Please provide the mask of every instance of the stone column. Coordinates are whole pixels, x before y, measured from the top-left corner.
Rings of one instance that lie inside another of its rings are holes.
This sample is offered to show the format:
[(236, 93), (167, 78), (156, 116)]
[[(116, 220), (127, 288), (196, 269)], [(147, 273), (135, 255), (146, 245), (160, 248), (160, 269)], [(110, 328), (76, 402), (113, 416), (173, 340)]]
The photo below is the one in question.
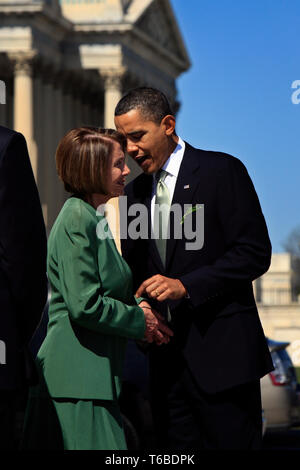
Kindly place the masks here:
[(82, 78), (81, 78), (77, 75), (76, 74), (73, 78), (71, 83), (73, 96), (73, 115), (74, 123), (73, 127), (80, 127), (82, 124)]
[(71, 118), (72, 126), (70, 127), (74, 128), (78, 127), (79, 123), (79, 102), (78, 93), (72, 86), (71, 105), (71, 113), (72, 113)]
[(86, 125), (91, 126), (93, 121), (92, 117), (91, 108), (90, 104), (87, 101), (83, 103), (83, 124)]
[(97, 89), (93, 95), (93, 103), (92, 112), (93, 120), (93, 124), (98, 127), (104, 127), (104, 105), (103, 94), (103, 90), (99, 89), (98, 91)]
[[(114, 111), (116, 106), (122, 95), (122, 79), (125, 72), (125, 68), (121, 67), (117, 69), (100, 70), (99, 72), (104, 82), (104, 128), (115, 128), (114, 121)], [(120, 235), (119, 204), (118, 198), (113, 198), (109, 200), (110, 209), (109, 205), (106, 214), (109, 226), (114, 237), (116, 245), (121, 254)]]
[(42, 206), (45, 200), (44, 187), (44, 177), (43, 170), (44, 158), (43, 160), (44, 152), (44, 133), (43, 110), (44, 105), (43, 100), (44, 96), (43, 95), (42, 68), (42, 64), (37, 64), (36, 71), (34, 79), (34, 99), (33, 97), (34, 105), (34, 134), (37, 147), (38, 170), (37, 173), (37, 183), (40, 195)]
[(44, 78), (44, 115), (43, 119), (45, 128), (44, 139), (44, 150), (45, 180), (44, 182), (45, 186), (47, 209), (47, 232), (49, 233), (56, 218), (58, 212), (57, 208), (58, 186), (58, 180), (55, 163), (55, 153), (57, 145), (57, 131), (56, 127), (57, 123), (57, 109), (55, 95), (55, 70), (49, 66), (47, 74)]
[[(62, 88), (61, 92), (62, 100), (62, 133), (61, 137), (68, 133), (74, 126), (73, 117), (74, 117), (73, 112), (73, 100), (72, 89), (70, 85), (70, 79), (69, 74), (62, 74)], [(59, 183), (61, 187), (60, 196), (62, 205), (68, 197), (69, 194), (65, 191), (63, 183), (60, 181)]]
[(65, 121), (66, 117), (65, 112), (63, 88), (62, 74), (59, 71), (55, 76), (53, 93), (55, 112), (54, 116), (55, 122), (55, 137), (53, 153), (54, 154), (53, 163), (53, 187), (55, 181), (56, 193), (56, 201), (55, 207), (57, 215), (64, 203), (66, 198), (63, 184), (60, 180), (58, 176), (56, 168), (55, 153), (58, 145), (61, 139), (65, 135), (64, 129)]
[(61, 79), (63, 98), (63, 136), (74, 127), (73, 117), (74, 117), (73, 107), (72, 102), (73, 104), (73, 98), (72, 77), (72, 73), (64, 71), (61, 75)]
[(35, 178), (37, 178), (37, 156), (36, 143), (34, 139), (33, 92), (33, 80), (32, 76), (33, 62), (36, 56), (36, 51), (28, 52), (13, 53), (9, 54), (9, 58), (13, 61), (14, 67), (14, 129), (17, 131), (22, 133), (26, 138), (28, 149)]
[(119, 69), (115, 69), (101, 70), (99, 72), (103, 80), (104, 84), (104, 126), (107, 127), (114, 128), (114, 113), (115, 107), (122, 95), (122, 79), (125, 72), (125, 68), (121, 67)]
[(72, 105), (72, 102), (73, 98), (70, 91), (66, 91), (64, 96), (65, 108), (65, 115), (64, 113), (65, 119), (65, 129), (64, 127), (65, 134), (70, 131), (73, 127)]

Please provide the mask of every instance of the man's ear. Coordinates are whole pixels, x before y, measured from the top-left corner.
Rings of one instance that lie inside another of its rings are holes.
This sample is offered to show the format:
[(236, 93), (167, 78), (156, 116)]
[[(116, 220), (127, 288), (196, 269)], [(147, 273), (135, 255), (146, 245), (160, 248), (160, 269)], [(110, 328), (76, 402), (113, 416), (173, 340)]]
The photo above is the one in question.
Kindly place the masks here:
[(162, 119), (161, 124), (162, 125), (163, 125), (165, 129), (165, 133), (167, 136), (171, 136), (174, 134), (175, 130), (176, 120), (174, 116), (172, 115), (167, 115)]

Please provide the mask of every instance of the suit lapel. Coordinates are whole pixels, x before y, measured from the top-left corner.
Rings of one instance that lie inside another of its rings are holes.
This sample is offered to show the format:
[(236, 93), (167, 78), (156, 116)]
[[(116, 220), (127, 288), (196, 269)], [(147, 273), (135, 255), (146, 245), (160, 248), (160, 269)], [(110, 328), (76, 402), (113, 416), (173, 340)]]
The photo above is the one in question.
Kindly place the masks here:
[[(182, 161), (177, 179), (172, 201), (172, 205), (178, 204), (181, 208), (182, 216), (184, 215), (184, 204), (192, 204), (193, 200), (193, 196), (197, 187), (199, 184), (199, 175), (197, 171), (199, 168), (200, 162), (196, 152), (194, 150), (189, 144), (185, 143), (186, 146), (184, 155)], [(171, 218), (170, 231), (170, 238), (167, 243), (166, 262), (166, 272), (173, 258), (175, 249), (178, 242), (178, 240), (174, 238), (174, 231), (173, 222)]]
[[(184, 215), (184, 204), (192, 204), (195, 191), (199, 183), (199, 174), (197, 171), (200, 165), (199, 151), (194, 149), (189, 144), (185, 143), (186, 146), (185, 151), (178, 175), (173, 197), (172, 204), (177, 204), (181, 206), (182, 215)], [(153, 176), (144, 175), (139, 181), (136, 194), (138, 201), (146, 206), (148, 221), (146, 222), (148, 227), (149, 252), (149, 256), (151, 256), (153, 264), (157, 267), (157, 272), (163, 273), (168, 271), (168, 268), (173, 258), (175, 250), (178, 241), (171, 235), (174, 234), (172, 225), (170, 231), (171, 236), (167, 243), (166, 262), (166, 266), (164, 267), (157, 249), (156, 243), (152, 236), (151, 209), (151, 204), (153, 180)]]
[(163, 272), (164, 268), (157, 248), (155, 240), (153, 237), (152, 231), (151, 210), (152, 189), (153, 185), (153, 176), (144, 175), (146, 176), (141, 187), (141, 190), (143, 194), (141, 201), (145, 206), (147, 210), (147, 218), (148, 220), (144, 222), (147, 223), (148, 230), (149, 250), (149, 256), (151, 256), (152, 260), (156, 267), (159, 272)]

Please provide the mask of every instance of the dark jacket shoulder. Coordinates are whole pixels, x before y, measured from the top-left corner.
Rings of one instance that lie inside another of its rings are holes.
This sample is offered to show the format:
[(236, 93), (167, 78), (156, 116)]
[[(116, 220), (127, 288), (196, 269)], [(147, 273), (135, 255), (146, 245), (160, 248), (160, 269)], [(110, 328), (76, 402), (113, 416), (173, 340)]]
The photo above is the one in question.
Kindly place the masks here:
[(0, 154), (5, 151), (7, 147), (13, 138), (17, 136), (22, 139), (25, 140), (22, 134), (15, 131), (9, 128), (2, 126), (0, 126)]
[[(234, 168), (246, 170), (245, 166), (240, 159), (227, 153), (209, 150), (197, 149), (185, 141), (186, 146), (182, 163), (182, 168), (189, 168), (193, 170), (204, 168), (209, 172), (217, 172), (221, 174)], [(125, 194), (130, 198), (135, 199), (149, 191), (152, 186), (153, 180), (152, 175), (147, 175), (143, 173), (126, 185)]]
[(209, 150), (199, 149), (195, 148), (186, 142), (185, 141), (186, 147), (184, 158), (191, 159), (198, 159), (199, 163), (201, 162), (205, 162), (205, 165), (211, 166), (212, 168), (219, 169), (224, 169), (231, 166), (245, 166), (240, 159), (228, 153), (224, 152)]

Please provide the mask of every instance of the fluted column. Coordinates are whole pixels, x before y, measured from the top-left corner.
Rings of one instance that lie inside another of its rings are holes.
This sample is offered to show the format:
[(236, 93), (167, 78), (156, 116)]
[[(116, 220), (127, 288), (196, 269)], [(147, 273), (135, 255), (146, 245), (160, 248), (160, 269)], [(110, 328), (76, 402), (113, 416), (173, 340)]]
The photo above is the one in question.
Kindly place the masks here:
[(65, 134), (70, 131), (73, 127), (72, 105), (72, 103), (73, 97), (69, 91), (64, 95), (65, 109), (65, 126), (64, 131), (65, 129)]
[(37, 156), (36, 143), (34, 140), (34, 127), (33, 104), (33, 76), (32, 78), (33, 63), (37, 53), (33, 52), (27, 52), (13, 53), (9, 54), (9, 58), (13, 61), (14, 67), (14, 129), (22, 133), (26, 139), (32, 166), (32, 167), (36, 179), (37, 177)]
[(82, 120), (84, 125), (88, 125), (88, 126), (92, 125), (93, 120), (92, 118), (91, 107), (89, 103), (87, 102), (86, 101), (83, 105), (83, 120)]
[(53, 161), (53, 189), (55, 186), (56, 192), (56, 213), (58, 213), (66, 200), (64, 188), (62, 183), (59, 179), (56, 168), (55, 154), (57, 147), (61, 139), (64, 135), (64, 123), (66, 116), (66, 112), (64, 104), (63, 85), (61, 78), (61, 74), (57, 73), (55, 77), (53, 95), (54, 93), (54, 103), (55, 137), (53, 153), (54, 154)]
[(43, 149), (44, 141), (44, 131), (45, 133), (43, 118), (44, 118), (43, 111), (44, 106), (43, 83), (43, 79), (41, 69), (42, 66), (40, 62), (36, 67), (36, 71), (34, 79), (34, 96), (33, 100), (34, 104), (34, 134), (37, 147), (38, 170), (37, 175), (37, 182), (42, 204), (43, 204), (45, 200), (44, 187), (44, 175), (43, 170), (44, 160), (43, 161), (44, 152), (43, 154), (44, 148)]
[(98, 127), (104, 127), (104, 105), (103, 94), (103, 90), (98, 90), (94, 93), (93, 100), (92, 114), (93, 118), (93, 124)]
[(77, 91), (74, 90), (74, 87), (72, 87), (71, 104), (71, 110), (72, 114), (71, 116), (72, 128), (74, 128), (78, 127), (79, 119), (78, 112), (79, 108), (78, 99), (78, 95)]
[(122, 79), (125, 72), (125, 68), (121, 67), (118, 69), (109, 69), (104, 71), (100, 69), (100, 74), (103, 80), (104, 84), (104, 126), (107, 127), (114, 128), (114, 111), (116, 106), (122, 95)]
[(44, 145), (45, 182), (46, 190), (46, 198), (48, 210), (47, 215), (47, 231), (50, 231), (58, 213), (58, 193), (57, 189), (59, 183), (56, 171), (55, 158), (55, 153), (58, 141), (57, 134), (57, 120), (60, 119), (57, 114), (57, 105), (55, 97), (55, 70), (51, 67), (49, 67), (44, 84), (44, 118), (43, 118), (45, 126)]
[[(116, 106), (122, 95), (122, 79), (125, 72), (125, 68), (121, 67), (118, 69), (109, 69), (104, 71), (102, 70), (99, 71), (104, 83), (104, 127), (109, 128), (115, 128), (114, 121), (114, 111)], [(120, 234), (120, 227), (118, 198), (112, 198), (109, 202), (111, 208), (107, 210), (106, 215), (110, 229), (114, 237), (117, 248), (121, 253)]]

